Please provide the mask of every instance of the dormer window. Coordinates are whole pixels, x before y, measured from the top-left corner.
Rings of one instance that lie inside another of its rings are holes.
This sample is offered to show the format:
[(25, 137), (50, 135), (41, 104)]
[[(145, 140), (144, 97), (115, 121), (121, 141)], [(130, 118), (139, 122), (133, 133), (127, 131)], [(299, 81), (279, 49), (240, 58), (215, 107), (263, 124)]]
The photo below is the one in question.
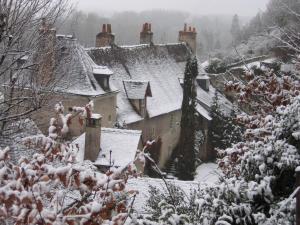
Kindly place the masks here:
[(128, 80), (124, 80), (123, 83), (124, 87), (127, 97), (132, 105), (135, 109), (141, 116), (141, 117), (145, 118), (147, 113), (147, 97), (152, 97), (151, 87), (150, 86), (150, 82), (148, 81)]
[(199, 86), (204, 90), (208, 92), (209, 90), (210, 83), (210, 79), (207, 75), (203, 74), (204, 75), (199, 75), (196, 79)]
[(93, 72), (94, 76), (98, 83), (102, 88), (103, 90), (108, 91), (110, 90), (109, 80), (111, 75), (113, 74), (113, 72), (105, 66), (97, 66), (93, 67)]

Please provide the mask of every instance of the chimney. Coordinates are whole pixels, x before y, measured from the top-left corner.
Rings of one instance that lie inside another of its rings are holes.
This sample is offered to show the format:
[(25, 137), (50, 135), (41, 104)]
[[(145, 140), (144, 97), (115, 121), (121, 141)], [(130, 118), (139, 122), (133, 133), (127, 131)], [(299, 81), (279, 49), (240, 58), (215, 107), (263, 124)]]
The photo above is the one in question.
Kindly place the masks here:
[(102, 33), (106, 33), (107, 32), (106, 25), (107, 24), (103, 24), (102, 29)]
[(54, 73), (55, 63), (55, 59), (56, 37), (56, 29), (54, 28), (48, 23), (47, 22), (45, 18), (43, 18), (42, 21), (41, 26), (39, 30), (39, 37), (37, 45), (37, 51), (34, 57), (34, 61), (36, 62), (37, 68), (37, 74), (38, 72), (37, 81), (38, 83), (43, 86), (45, 85), (49, 85), (49, 82), (53, 79)]
[(150, 27), (152, 27), (150, 23), (144, 23), (142, 29), (142, 31), (140, 33), (140, 44), (153, 44), (153, 33), (151, 29), (153, 29)]
[(96, 47), (104, 47), (113, 45), (115, 40), (115, 36), (112, 32), (111, 24), (103, 24), (102, 28), (102, 32), (98, 33), (96, 37)]
[(189, 26), (189, 28), (187, 28), (187, 24), (184, 24), (184, 28), (183, 31), (179, 31), (179, 39), (178, 37), (179, 42), (185, 42), (191, 50), (193, 54), (196, 54), (197, 44), (196, 39), (197, 35), (196, 28), (194, 27)]
[(112, 33), (111, 24), (107, 24), (107, 31), (110, 35)]
[(92, 114), (90, 118), (86, 118), (86, 124), (85, 141), (84, 160), (96, 161), (98, 157), (100, 150), (101, 129), (101, 120), (102, 118), (100, 114)]

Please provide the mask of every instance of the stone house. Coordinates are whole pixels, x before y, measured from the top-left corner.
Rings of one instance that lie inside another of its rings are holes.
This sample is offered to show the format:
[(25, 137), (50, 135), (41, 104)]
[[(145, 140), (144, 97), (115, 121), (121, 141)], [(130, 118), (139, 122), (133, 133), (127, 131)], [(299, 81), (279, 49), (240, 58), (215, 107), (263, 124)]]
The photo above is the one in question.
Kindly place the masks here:
[[(151, 24), (144, 23), (140, 35), (140, 44), (132, 46), (119, 46), (114, 43), (115, 37), (111, 29), (111, 25), (103, 25), (103, 29), (96, 37), (96, 47), (85, 50), (97, 65), (103, 65), (109, 67), (113, 72), (110, 82), (120, 91), (117, 96), (117, 121), (121, 124), (126, 124), (126, 127), (130, 129), (142, 130), (142, 137), (144, 144), (147, 140), (160, 139), (160, 149), (156, 152), (154, 157), (158, 159), (159, 166), (163, 167), (171, 155), (178, 143), (180, 132), (181, 109), (182, 99), (182, 89), (181, 85), (183, 80), (185, 66), (188, 58), (192, 56), (196, 51), (196, 38), (197, 34), (195, 28), (189, 27), (185, 24), (184, 29), (179, 32), (179, 43), (169, 44), (154, 44)], [(210, 84), (207, 76), (199, 75), (197, 82), (198, 104), (197, 109), (199, 113), (200, 125), (203, 130), (205, 138), (204, 144), (201, 147), (201, 156), (203, 160), (207, 160), (212, 157), (208, 137), (209, 122), (211, 118), (209, 115), (209, 109), (215, 90)], [(109, 26), (109, 31), (104, 28)], [(107, 41), (108, 36), (112, 39)], [(106, 40), (101, 40), (104, 36)]]
[[(57, 102), (61, 101), (66, 109), (73, 106), (82, 106), (93, 100), (95, 107), (94, 111), (102, 115), (102, 123), (104, 127), (113, 127), (116, 120), (116, 97), (119, 91), (119, 90), (110, 84), (109, 79), (113, 72), (105, 66), (99, 66), (94, 63), (81, 45), (72, 36), (60, 35), (55, 35), (55, 39), (49, 39), (54, 42), (53, 44), (54, 48), (53, 53), (55, 61), (53, 71), (48, 72), (53, 89), (47, 91), (52, 93), (47, 100), (47, 104), (42, 107), (33, 117), (40, 128), (43, 132), (47, 132), (48, 126), (48, 121), (44, 118), (49, 118), (49, 113), (53, 112), (53, 107)], [(84, 132), (84, 127), (79, 126), (76, 124), (71, 124), (71, 136), (78, 136)], [(39, 67), (48, 68), (42, 64), (48, 64), (48, 61), (41, 61), (42, 66)], [(54, 29), (48, 34), (53, 36)]]
[[(47, 40), (54, 41), (49, 45), (54, 47), (50, 56), (55, 60), (54, 69), (47, 72), (52, 80), (56, 82), (46, 106), (34, 114), (34, 119), (43, 132), (47, 132), (49, 115), (55, 103), (61, 100), (66, 108), (76, 105), (84, 105), (93, 99), (95, 106), (94, 113), (101, 114), (103, 127), (111, 128), (117, 125), (130, 130), (142, 130), (141, 140), (143, 144), (149, 140), (159, 140), (160, 145), (156, 152), (152, 152), (160, 167), (164, 167), (178, 143), (180, 132), (181, 109), (182, 99), (182, 84), (186, 62), (196, 51), (196, 30), (185, 25), (183, 30), (179, 32), (179, 43), (169, 44), (154, 44), (151, 24), (145, 23), (140, 34), (140, 44), (132, 46), (119, 46), (115, 44), (115, 36), (112, 32), (111, 24), (103, 25), (102, 30), (96, 37), (96, 47), (85, 49), (72, 36), (58, 35)], [(211, 151), (209, 143), (208, 131), (210, 121), (209, 110), (215, 90), (210, 84), (208, 78), (200, 73), (196, 84), (198, 104), (197, 109), (199, 116), (200, 126), (205, 140), (201, 147), (201, 160), (207, 160), (211, 158)], [(76, 124), (71, 124), (71, 136), (79, 136), (87, 129)], [(230, 108), (230, 103), (224, 98), (223, 104), (225, 108)], [(50, 35), (54, 35), (55, 30), (48, 29)], [(95, 155), (89, 159), (96, 161)], [(49, 68), (46, 64), (43, 68)], [(47, 60), (42, 62), (47, 63)]]

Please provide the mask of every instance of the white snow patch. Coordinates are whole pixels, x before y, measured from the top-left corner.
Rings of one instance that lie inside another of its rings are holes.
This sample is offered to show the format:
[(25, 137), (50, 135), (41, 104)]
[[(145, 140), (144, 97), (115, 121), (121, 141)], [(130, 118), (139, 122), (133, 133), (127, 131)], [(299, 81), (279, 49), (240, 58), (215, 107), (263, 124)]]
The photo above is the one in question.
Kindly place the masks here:
[(204, 163), (199, 166), (198, 166), (196, 170), (196, 174), (194, 180), (195, 181), (210, 183), (212, 184), (218, 182), (221, 171), (218, 169), (218, 165), (215, 163)]

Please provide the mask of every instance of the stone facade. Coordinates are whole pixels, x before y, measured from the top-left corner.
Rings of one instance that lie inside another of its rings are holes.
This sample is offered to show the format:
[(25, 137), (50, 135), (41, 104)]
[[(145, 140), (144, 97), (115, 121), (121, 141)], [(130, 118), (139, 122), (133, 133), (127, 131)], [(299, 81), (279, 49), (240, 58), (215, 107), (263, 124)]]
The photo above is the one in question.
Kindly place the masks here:
[[(33, 114), (33, 118), (40, 129), (43, 133), (47, 134), (49, 125), (50, 118), (55, 116), (54, 107), (58, 102), (62, 102), (67, 113), (69, 107), (77, 106), (81, 107), (87, 105), (92, 99), (94, 102), (94, 113), (100, 114), (102, 117), (101, 123), (103, 127), (113, 127), (115, 123), (116, 119), (116, 99), (117, 93), (113, 93), (107, 95), (95, 97), (85, 96), (66, 94), (53, 94), (48, 96), (46, 100), (47, 104), (45, 105), (38, 111)], [(82, 127), (78, 122), (78, 118), (74, 118), (72, 123), (70, 126), (70, 134), (69, 132), (70, 137), (78, 136), (82, 134), (85, 130), (85, 123)]]
[(153, 36), (152, 27), (150, 23), (147, 23), (143, 24), (143, 27), (141, 32), (140, 33), (140, 44), (153, 44)]
[(158, 154), (158, 164), (160, 168), (163, 168), (166, 162), (167, 162), (178, 143), (180, 134), (180, 130), (181, 110), (177, 110), (166, 114), (160, 115), (156, 117), (151, 118), (147, 118), (141, 121), (127, 125), (127, 128), (131, 129), (142, 130), (142, 139), (144, 143), (149, 140), (156, 140), (159, 138), (161, 141), (161, 146), (160, 150)]
[(195, 53), (196, 55), (197, 47), (197, 42), (196, 40), (197, 34), (196, 30), (193, 26), (193, 29), (190, 25), (188, 29), (187, 27), (187, 24), (184, 25), (184, 30), (179, 32), (178, 42), (185, 42), (190, 48), (194, 55)]
[(85, 141), (84, 156), (84, 160), (89, 160), (93, 162), (97, 160), (100, 151), (101, 133), (101, 118), (100, 114), (92, 114), (91, 118), (86, 118)]
[(56, 43), (56, 29), (54, 28), (43, 19), (41, 28), (40, 29), (40, 37), (38, 43), (37, 54), (35, 54), (34, 59), (36, 63), (36, 69), (38, 76), (36, 76), (36, 80), (39, 85), (43, 86), (47, 86), (52, 80), (54, 78), (53, 75), (55, 68), (55, 63), (56, 53), (55, 49)]
[(111, 28), (111, 24), (103, 24), (102, 30), (103, 31), (98, 34), (97, 33), (96, 40), (96, 47), (102, 47), (109, 46), (113, 44), (114, 44), (115, 36), (112, 32)]

